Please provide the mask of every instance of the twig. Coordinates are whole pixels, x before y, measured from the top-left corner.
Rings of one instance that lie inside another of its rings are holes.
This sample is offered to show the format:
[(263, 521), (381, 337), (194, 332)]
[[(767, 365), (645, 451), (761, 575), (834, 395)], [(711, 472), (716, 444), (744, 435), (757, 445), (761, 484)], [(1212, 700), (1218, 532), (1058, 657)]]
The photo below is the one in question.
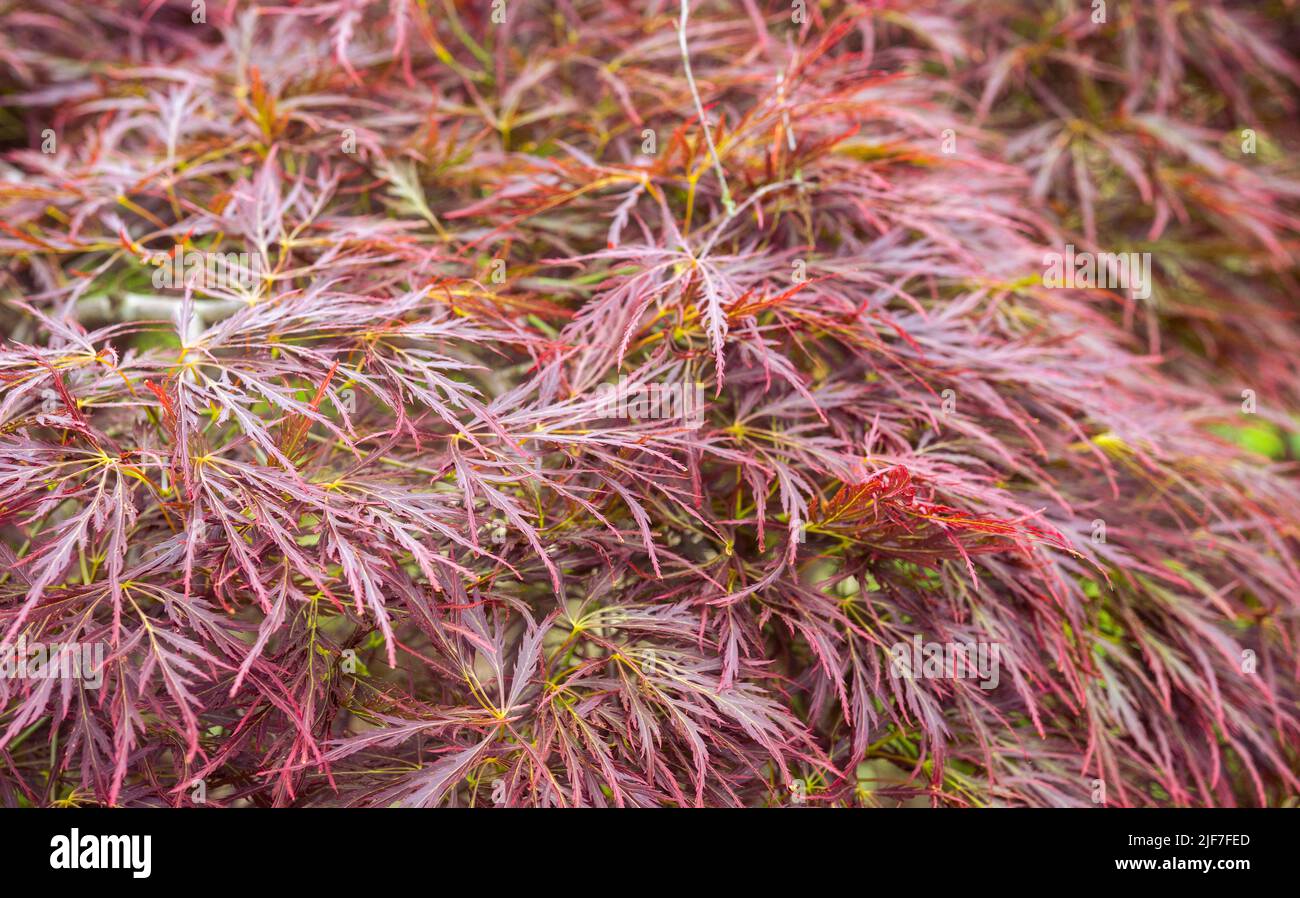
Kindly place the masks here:
[(686, 37), (689, 4), (689, 0), (681, 0), (681, 17), (679, 25), (679, 41), (687, 80), (705, 136), (707, 145), (721, 189), (721, 197), (723, 205), (729, 216), (735, 212), (735, 204), (730, 194), (721, 163), (707, 123), (703, 106), (692, 71)]

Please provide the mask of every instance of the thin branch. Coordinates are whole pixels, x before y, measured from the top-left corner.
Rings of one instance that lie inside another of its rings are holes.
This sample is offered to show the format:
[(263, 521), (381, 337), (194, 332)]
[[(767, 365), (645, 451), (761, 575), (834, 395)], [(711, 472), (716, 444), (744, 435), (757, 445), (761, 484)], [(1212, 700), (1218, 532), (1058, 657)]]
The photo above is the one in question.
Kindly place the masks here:
[(688, 18), (689, 0), (681, 0), (681, 17), (679, 25), (679, 44), (681, 49), (684, 68), (689, 88), (693, 98), (716, 174), (720, 183), (722, 203), (729, 216), (735, 212), (735, 204), (731, 196), (720, 160), (708, 125), (703, 106), (692, 71), (686, 36), (686, 30)]

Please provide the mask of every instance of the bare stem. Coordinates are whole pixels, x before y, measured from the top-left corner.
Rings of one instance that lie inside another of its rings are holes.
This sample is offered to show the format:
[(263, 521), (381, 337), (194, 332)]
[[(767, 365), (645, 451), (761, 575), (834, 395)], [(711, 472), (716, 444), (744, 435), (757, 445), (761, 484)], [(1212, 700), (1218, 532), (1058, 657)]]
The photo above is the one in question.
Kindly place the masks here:
[(703, 106), (692, 71), (686, 36), (686, 30), (688, 18), (689, 0), (681, 0), (681, 16), (679, 26), (679, 40), (686, 77), (704, 133), (707, 145), (721, 189), (722, 204), (730, 216), (735, 211), (735, 204), (730, 194), (719, 157), (707, 123)]

